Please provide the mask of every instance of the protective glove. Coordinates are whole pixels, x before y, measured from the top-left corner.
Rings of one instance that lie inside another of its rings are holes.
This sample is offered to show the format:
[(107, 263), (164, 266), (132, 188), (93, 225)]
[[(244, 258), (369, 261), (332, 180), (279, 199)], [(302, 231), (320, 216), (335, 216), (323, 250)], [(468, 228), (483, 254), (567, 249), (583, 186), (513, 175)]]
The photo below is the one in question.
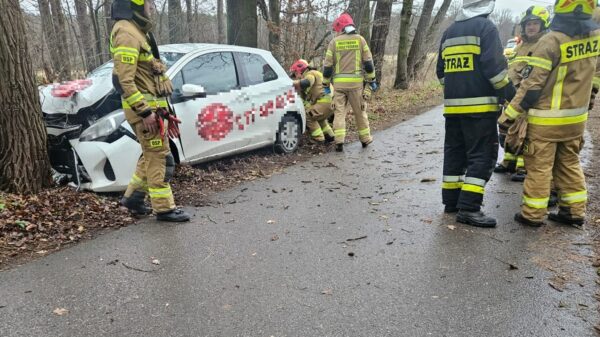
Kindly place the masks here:
[(157, 94), (161, 97), (167, 97), (171, 95), (173, 91), (173, 86), (171, 80), (165, 75), (156, 75), (154, 76), (156, 91), (157, 89)]
[(325, 86), (324, 88), (324, 92), (326, 95), (330, 95), (331, 94), (331, 90), (329, 86)]
[(160, 113), (157, 113), (156, 116), (156, 120), (158, 125), (159, 133), (161, 137), (161, 139), (163, 139), (165, 134), (163, 118)]
[(362, 94), (363, 100), (368, 101), (372, 100), (371, 99), (373, 90), (372, 89), (370, 85), (366, 86), (364, 86)]
[(378, 86), (376, 82), (374, 81), (369, 83), (369, 86), (373, 92), (376, 92), (378, 90)]
[(179, 126), (177, 125), (181, 123), (181, 120), (176, 117), (175, 115), (169, 114), (168, 117), (168, 134), (169, 138), (174, 139), (179, 138), (180, 134)]

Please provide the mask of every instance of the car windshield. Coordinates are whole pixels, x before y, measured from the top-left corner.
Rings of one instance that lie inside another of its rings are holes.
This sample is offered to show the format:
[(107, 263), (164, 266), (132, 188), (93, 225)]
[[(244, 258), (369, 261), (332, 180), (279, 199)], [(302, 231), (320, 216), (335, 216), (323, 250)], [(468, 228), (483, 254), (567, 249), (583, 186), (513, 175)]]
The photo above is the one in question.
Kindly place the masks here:
[[(113, 66), (113, 62), (109, 61), (95, 69), (88, 74), (88, 77), (92, 78), (97, 77), (102, 77), (110, 75), (112, 72)], [(165, 62), (167, 69), (171, 67), (175, 63), (184, 55), (183, 53), (169, 52), (160, 52), (161, 59)]]

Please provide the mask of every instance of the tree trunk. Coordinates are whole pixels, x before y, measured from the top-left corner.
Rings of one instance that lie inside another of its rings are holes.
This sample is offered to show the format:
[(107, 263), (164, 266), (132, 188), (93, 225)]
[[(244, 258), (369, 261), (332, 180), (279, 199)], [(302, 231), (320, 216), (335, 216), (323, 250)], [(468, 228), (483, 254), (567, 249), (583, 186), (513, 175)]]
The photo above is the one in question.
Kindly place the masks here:
[(217, 21), (218, 39), (218, 43), (223, 44), (227, 43), (226, 34), (226, 24), (224, 18), (224, 5), (223, 0), (217, 0)]
[(51, 82), (54, 82), (57, 78), (57, 68), (60, 63), (60, 56), (58, 52), (58, 48), (55, 47), (57, 39), (56, 35), (52, 21), (52, 17), (48, 0), (38, 0), (38, 6), (40, 13), (43, 34), (45, 38), (46, 44), (49, 51), (50, 56), (50, 60), (52, 72), (52, 76), (47, 79)]
[(54, 28), (56, 35), (55, 45), (49, 47), (58, 49), (60, 60), (56, 67), (58, 67), (58, 73), (60, 80), (66, 80), (71, 78), (71, 71), (70, 56), (68, 46), (68, 38), (65, 19), (60, 0), (50, 0), (50, 4), (53, 20)]
[(271, 51), (276, 59), (281, 62), (282, 58), (280, 44), (281, 25), (280, 24), (281, 0), (269, 0), (269, 16), (270, 20), (269, 25), (269, 46)]
[(408, 50), (409, 30), (411, 21), (412, 13), (413, 0), (404, 0), (401, 12), (401, 18), (399, 40), (397, 63), (397, 71), (394, 86), (397, 89), (408, 89), (409, 85), (407, 70), (407, 58)]
[(190, 43), (194, 42), (194, 35), (195, 35), (193, 31), (193, 14), (192, 1), (190, 0), (185, 0), (186, 5), (187, 21), (188, 42)]
[(356, 28), (363, 37), (368, 41), (369, 33), (369, 27), (370, 13), (369, 0), (350, 0), (348, 8), (348, 12), (352, 17)]
[(180, 0), (168, 0), (168, 18), (169, 40), (170, 43), (184, 43), (185, 41), (182, 26), (181, 24), (182, 20), (182, 11), (181, 4)]
[(382, 71), (384, 63), (386, 40), (389, 30), (392, 7), (393, 0), (378, 0), (376, 7), (370, 46), (373, 56), (374, 63), (376, 71), (376, 78), (381, 84), (383, 76)]
[[(103, 63), (111, 59), (110, 49), (110, 36), (112, 29), (113, 25), (113, 21), (111, 17), (112, 0), (104, 0), (102, 8), (103, 12), (103, 16), (105, 19), (105, 26), (104, 24), (105, 32), (104, 36), (105, 44), (104, 42), (105, 47), (104, 51), (101, 56), (102, 62)], [(98, 12), (99, 8), (96, 10), (98, 14)]]
[(18, 1), (10, 0), (0, 0), (0, 31), (0, 75), (8, 85), (0, 85), (0, 99), (3, 103), (4, 108), (0, 111), (0, 190), (16, 193), (36, 193), (50, 184), (50, 165), (47, 150), (46, 130), (42, 118), (37, 87), (35, 83), (27, 41), (24, 18)]
[(96, 59), (96, 54), (94, 48), (91, 30), (91, 26), (90, 17), (88, 13), (86, 4), (82, 1), (75, 1), (75, 7), (80, 35), (80, 39), (82, 46), (84, 50), (84, 55), (86, 67), (89, 72), (98, 66), (98, 63)]
[(429, 47), (425, 49), (425, 53), (421, 53), (421, 57), (417, 61), (414, 66), (414, 70), (415, 74), (420, 73), (427, 60), (427, 53), (433, 50), (437, 51), (438, 43), (439, 42), (438, 38), (439, 30), (440, 26), (446, 17), (447, 12), (453, 0), (444, 0), (440, 8), (436, 14), (430, 26), (428, 31), (426, 40)]
[(415, 74), (415, 66), (418, 60), (421, 58), (424, 47), (427, 42), (426, 40), (428, 28), (430, 23), (432, 14), (433, 8), (435, 4), (435, 0), (425, 0), (423, 6), (423, 7), (410, 50), (408, 56), (407, 62), (407, 66), (409, 70), (409, 80), (413, 79)]
[(257, 6), (255, 0), (227, 0), (227, 12), (228, 44), (257, 48)]

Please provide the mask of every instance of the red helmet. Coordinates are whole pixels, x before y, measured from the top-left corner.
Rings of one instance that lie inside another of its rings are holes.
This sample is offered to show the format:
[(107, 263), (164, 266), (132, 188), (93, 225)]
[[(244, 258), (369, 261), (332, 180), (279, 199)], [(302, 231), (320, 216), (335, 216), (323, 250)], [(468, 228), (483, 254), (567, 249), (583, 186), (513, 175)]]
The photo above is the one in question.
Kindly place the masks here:
[(336, 19), (334, 21), (332, 25), (333, 30), (338, 33), (342, 32), (342, 30), (346, 27), (350, 25), (354, 25), (354, 23), (352, 17), (347, 13), (343, 13)]
[(300, 77), (305, 70), (309, 68), (309, 64), (306, 60), (302, 59), (298, 59), (298, 60), (294, 62), (290, 68), (290, 71), (295, 74), (296, 74), (297, 77)]

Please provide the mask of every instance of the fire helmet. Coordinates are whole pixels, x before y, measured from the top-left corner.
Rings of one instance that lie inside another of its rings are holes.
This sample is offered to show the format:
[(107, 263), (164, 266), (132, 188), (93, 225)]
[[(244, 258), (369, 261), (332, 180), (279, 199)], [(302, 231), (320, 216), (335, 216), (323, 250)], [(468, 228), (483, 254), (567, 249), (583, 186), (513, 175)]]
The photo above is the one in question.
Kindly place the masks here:
[(530, 6), (523, 14), (520, 23), (524, 30), (525, 24), (529, 21), (537, 20), (541, 21), (542, 25), (542, 30), (549, 28), (550, 19), (550, 14), (546, 8), (541, 6)]
[(114, 20), (129, 20), (133, 18), (133, 13), (136, 12), (143, 13), (144, 9), (145, 0), (115, 0), (112, 5), (111, 12), (111, 18)]
[(296, 77), (300, 77), (309, 67), (309, 63), (305, 60), (303, 59), (299, 59), (294, 62), (290, 68), (290, 72), (295, 73)]
[(346, 27), (352, 25), (353, 27), (354, 23), (352, 17), (347, 13), (342, 13), (338, 18), (333, 21), (332, 27), (335, 32), (340, 33)]
[(554, 7), (554, 13), (558, 15), (563, 14), (568, 14), (573, 13), (578, 14), (593, 15), (594, 10), (597, 6), (597, 0), (556, 0)]

